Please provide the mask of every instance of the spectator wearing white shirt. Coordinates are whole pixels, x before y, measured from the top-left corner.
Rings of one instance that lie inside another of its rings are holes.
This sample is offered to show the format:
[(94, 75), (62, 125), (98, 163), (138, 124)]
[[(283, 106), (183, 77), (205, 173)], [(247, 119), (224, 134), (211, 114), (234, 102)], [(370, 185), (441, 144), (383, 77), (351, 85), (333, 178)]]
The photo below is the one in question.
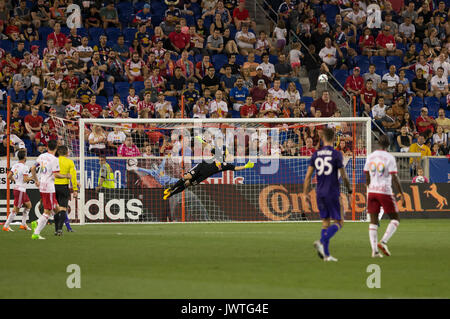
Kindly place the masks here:
[(237, 32), (235, 38), (236, 42), (241, 54), (245, 56), (254, 51), (254, 45), (256, 42), (256, 37), (254, 33), (250, 32), (249, 33), (248, 27), (245, 23), (244, 25), (243, 23), (241, 31)]
[(325, 38), (325, 47), (324, 47), (320, 50), (319, 55), (322, 60), (327, 66), (328, 68), (333, 69), (337, 66), (337, 64), (338, 58), (337, 60), (338, 55), (342, 57), (342, 53), (338, 47), (334, 47), (332, 46), (332, 42), (330, 37)]
[(379, 97), (378, 100), (378, 104), (374, 105), (374, 106), (372, 109), (372, 117), (375, 121), (376, 124), (381, 128), (382, 128), (381, 120), (386, 114), (386, 110), (388, 107), (388, 106), (384, 104), (384, 99), (383, 97)]
[(431, 92), (435, 97), (440, 98), (449, 94), (448, 78), (444, 76), (444, 68), (442, 67), (438, 67), (437, 72), (437, 74), (431, 78), (430, 84), (431, 88)]
[(223, 93), (221, 90), (217, 90), (215, 94), (215, 100), (211, 101), (209, 107), (210, 117), (213, 118), (224, 118), (228, 117), (228, 107), (227, 103), (223, 100)]
[(366, 20), (366, 13), (362, 10), (360, 8), (359, 3), (360, 2), (356, 1), (353, 3), (353, 7), (352, 11), (347, 14), (344, 19), (344, 22), (350, 23), (354, 25), (358, 28), (362, 29), (365, 24)]
[(172, 105), (170, 102), (165, 100), (164, 92), (160, 92), (158, 95), (158, 100), (155, 104), (155, 112), (158, 118), (173, 118), (174, 116)]
[(274, 82), (273, 88), (272, 88), (268, 90), (268, 94), (271, 94), (274, 101), (279, 104), (286, 98), (288, 98), (285, 91), (280, 87), (281, 83), (282, 82), (278, 79), (277, 78)]
[(433, 64), (433, 69), (436, 74), (439, 67), (442, 67), (444, 70), (444, 77), (448, 78), (448, 77), (450, 74), (450, 63), (448, 62), (447, 62), (445, 53), (441, 53), (438, 57), (434, 59)]
[(396, 69), (395, 65), (391, 65), (389, 68), (389, 72), (383, 75), (382, 80), (388, 81), (387, 82), (388, 86), (387, 84), (389, 90), (393, 93), (394, 93), (396, 85), (398, 84), (400, 80), (398, 75), (396, 75)]
[(79, 52), (79, 54), (80, 60), (86, 63), (90, 62), (94, 51), (92, 47), (88, 45), (89, 40), (88, 37), (83, 37), (81, 43), (81, 45), (76, 48), (77, 52)]
[(263, 75), (267, 76), (272, 82), (274, 78), (276, 73), (275, 70), (275, 68), (273, 64), (269, 62), (269, 55), (267, 54), (263, 54), (262, 59), (263, 62), (258, 66), (258, 67), (262, 68), (263, 72)]
[(126, 134), (123, 132), (119, 126), (114, 126), (113, 131), (110, 132), (107, 137), (107, 142), (108, 148), (111, 152), (110, 153), (115, 155), (119, 146), (124, 143), (126, 138)]
[(266, 97), (266, 101), (262, 104), (259, 111), (260, 117), (269, 118), (277, 118), (280, 112), (279, 103), (275, 101), (274, 96), (270, 93), (268, 93)]

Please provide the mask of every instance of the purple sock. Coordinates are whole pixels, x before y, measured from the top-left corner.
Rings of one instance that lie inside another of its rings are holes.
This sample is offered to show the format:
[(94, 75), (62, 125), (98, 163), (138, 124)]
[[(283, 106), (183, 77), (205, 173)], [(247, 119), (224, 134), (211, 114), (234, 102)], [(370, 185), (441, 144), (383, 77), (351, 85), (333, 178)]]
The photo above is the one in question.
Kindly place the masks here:
[(325, 255), (327, 256), (331, 255), (329, 253), (329, 242), (330, 240), (340, 228), (337, 224), (332, 224), (327, 230), (324, 236), (324, 240), (323, 242)]
[(324, 244), (326, 235), (327, 229), (322, 229), (321, 232), (321, 237), (320, 241), (323, 245)]

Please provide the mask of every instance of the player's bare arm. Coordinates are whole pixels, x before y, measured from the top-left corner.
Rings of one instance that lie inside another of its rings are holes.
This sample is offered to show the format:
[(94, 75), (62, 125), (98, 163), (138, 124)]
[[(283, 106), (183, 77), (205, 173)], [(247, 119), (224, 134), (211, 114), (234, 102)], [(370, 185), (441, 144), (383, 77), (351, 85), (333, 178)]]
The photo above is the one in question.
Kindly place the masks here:
[(34, 180), (37, 187), (39, 187), (40, 184), (36, 173), (36, 168), (37, 166), (35, 165), (31, 167), (32, 179), (33, 180)]
[(56, 172), (52, 174), (56, 177), (54, 178), (65, 178), (69, 179), (71, 178), (71, 174), (60, 174), (59, 172)]
[(404, 199), (404, 194), (399, 178), (397, 174), (392, 174), (392, 181), (393, 183), (396, 187), (400, 195), (400, 199), (402, 204), (403, 204), (405, 200)]
[(310, 166), (309, 166), (306, 174), (305, 181), (303, 185), (303, 194), (304, 196), (308, 196), (308, 192), (311, 181), (311, 178), (314, 171), (314, 167)]
[(8, 171), (7, 178), (8, 180), (13, 182), (14, 183), (16, 182), (13, 176), (13, 172), (11, 170), (9, 173)]

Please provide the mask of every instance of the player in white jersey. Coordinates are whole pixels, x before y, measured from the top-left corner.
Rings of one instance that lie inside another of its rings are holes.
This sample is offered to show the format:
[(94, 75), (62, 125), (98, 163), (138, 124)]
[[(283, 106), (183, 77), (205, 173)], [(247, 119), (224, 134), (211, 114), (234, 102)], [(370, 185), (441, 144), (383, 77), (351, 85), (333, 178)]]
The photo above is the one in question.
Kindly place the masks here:
[[(389, 138), (385, 135), (381, 135), (379, 142), (381, 149), (373, 152), (369, 155), (365, 164), (364, 169), (368, 191), (367, 206), (367, 210), (370, 215), (369, 234), (370, 243), (372, 248), (372, 257), (382, 257), (378, 250), (379, 249), (387, 256), (391, 255), (386, 244), (395, 232), (399, 225), (398, 207), (392, 189), (392, 181), (400, 194), (401, 203), (405, 202), (403, 192), (397, 173), (397, 165), (394, 157), (385, 150), (390, 146)], [(378, 243), (378, 217), (381, 206), (386, 214), (387, 213), (391, 220), (381, 241)]]
[(27, 184), (32, 179), (29, 175), (29, 168), (25, 165), (26, 161), (26, 151), (21, 149), (18, 153), (19, 162), (13, 165), (10, 171), (7, 176), (8, 181), (11, 181), (15, 183), (13, 192), (14, 196), (14, 206), (13, 210), (9, 215), (6, 222), (3, 227), (3, 231), (7, 231), (11, 232), (13, 231), (9, 226), (19, 212), (23, 205), (25, 206), (22, 217), (22, 224), (19, 229), (27, 230), (31, 230), (26, 223), (31, 206), (31, 202), (26, 192)]
[[(40, 235), (40, 233), (46, 225), (51, 214), (59, 212), (59, 207), (56, 198), (54, 181), (55, 183), (55, 177), (60, 178), (71, 178), (71, 174), (59, 174), (59, 160), (55, 156), (57, 148), (57, 140), (52, 140), (48, 142), (48, 152), (40, 155), (36, 160), (36, 164), (31, 169), (32, 175), (40, 191), (41, 201), (44, 207), (44, 212), (38, 220), (36, 224), (34, 220), (31, 225), (34, 232), (31, 239), (46, 239)], [(37, 177), (36, 170), (39, 166), (39, 180)]]

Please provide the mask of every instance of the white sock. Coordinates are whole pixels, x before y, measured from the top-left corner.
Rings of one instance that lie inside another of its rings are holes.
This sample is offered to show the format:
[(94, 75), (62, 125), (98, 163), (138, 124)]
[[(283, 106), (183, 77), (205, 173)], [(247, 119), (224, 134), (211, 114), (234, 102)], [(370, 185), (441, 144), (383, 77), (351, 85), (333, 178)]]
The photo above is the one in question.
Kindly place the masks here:
[(390, 222), (381, 241), (384, 243), (387, 243), (397, 229), (399, 225), (399, 221), (394, 219), (390, 221)]
[(23, 211), (22, 220), (22, 225), (25, 226), (26, 226), (27, 218), (28, 220), (29, 211), (30, 210), (26, 209)]
[(45, 214), (43, 214), (38, 220), (38, 225), (35, 230), (34, 233), (35, 235), (39, 235), (40, 233), (46, 225), (48, 221), (49, 218), (50, 217)]
[(377, 243), (378, 245), (378, 239), (377, 234), (378, 236), (377, 229), (378, 231), (378, 226), (373, 224), (369, 224), (369, 237), (372, 250), (373, 253), (378, 252)]
[(4, 228), (8, 228), (10, 224), (14, 219), (16, 215), (16, 213), (14, 212), (10, 212), (9, 216), (8, 216), (7, 220), (4, 225)]

